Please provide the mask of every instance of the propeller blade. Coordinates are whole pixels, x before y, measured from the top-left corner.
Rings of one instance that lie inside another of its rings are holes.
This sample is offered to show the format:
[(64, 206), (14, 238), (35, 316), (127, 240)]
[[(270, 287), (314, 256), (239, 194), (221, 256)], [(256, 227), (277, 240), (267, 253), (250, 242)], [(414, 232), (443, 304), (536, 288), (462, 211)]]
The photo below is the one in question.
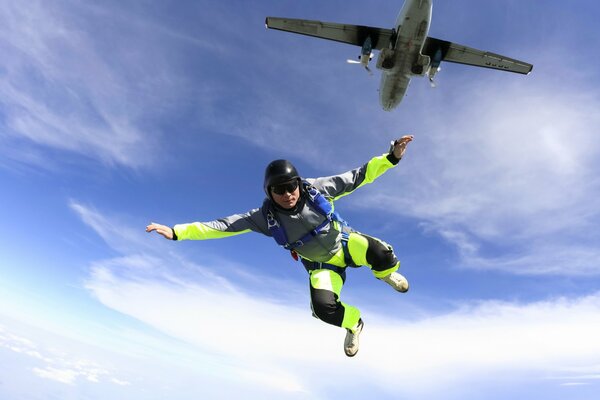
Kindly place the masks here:
[(362, 62), (358, 61), (349, 59), (347, 61), (346, 59), (347, 63), (354, 64), (359, 64)]

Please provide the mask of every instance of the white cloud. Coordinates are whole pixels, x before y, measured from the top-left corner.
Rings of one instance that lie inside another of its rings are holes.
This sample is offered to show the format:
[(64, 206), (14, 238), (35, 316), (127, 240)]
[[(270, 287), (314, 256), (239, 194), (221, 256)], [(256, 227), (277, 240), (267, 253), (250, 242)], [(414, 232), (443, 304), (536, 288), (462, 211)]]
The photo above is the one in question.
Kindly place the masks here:
[(256, 295), (250, 296), (240, 287), (220, 289), (209, 284), (193, 283), (180, 285), (145, 278), (144, 272), (137, 269), (135, 277), (122, 278), (113, 273), (112, 269), (122, 270), (128, 267), (113, 260), (107, 264), (97, 263), (87, 286), (102, 303), (111, 308), (140, 320), (159, 330), (207, 351), (222, 355), (242, 369), (241, 375), (266, 383), (263, 378), (270, 377), (279, 390), (306, 391), (316, 387), (327, 388), (330, 384), (313, 376), (321, 374), (327, 377), (327, 370), (332, 368), (355, 382), (363, 382), (364, 375), (377, 381), (382, 391), (397, 374), (408, 381), (403, 390), (424, 390), (431, 376), (440, 376), (438, 388), (468, 381), (480, 375), (506, 370), (535, 372), (540, 379), (549, 373), (560, 371), (563, 365), (587, 365), (590, 360), (600, 360), (600, 347), (596, 339), (600, 333), (600, 294), (573, 300), (560, 299), (528, 304), (488, 302), (468, 306), (446, 315), (434, 316), (409, 323), (378, 314), (375, 310), (365, 310), (367, 328), (363, 336), (360, 356), (361, 374), (355, 374), (343, 355), (341, 348), (343, 331), (330, 328), (309, 317), (307, 306), (281, 305)]
[(120, 380), (116, 378), (112, 378), (111, 381), (112, 382), (118, 385), (123, 386), (128, 386), (132, 383), (126, 381)]
[(600, 364), (589, 364), (591, 365), (577, 366), (564, 366), (557, 371), (557, 373), (548, 379), (562, 381), (561, 385), (590, 385), (600, 380)]
[(44, 369), (36, 368), (32, 370), (39, 376), (46, 379), (54, 380), (61, 383), (68, 384), (73, 384), (78, 375), (77, 371), (66, 369), (58, 369), (49, 367)]
[(383, 208), (423, 221), (423, 226), (457, 246), (461, 255), (460, 265), (475, 268), (497, 269), (509, 272), (541, 274), (600, 275), (597, 224), (600, 220), (600, 211), (593, 199), (600, 195), (600, 181), (597, 177), (600, 142), (596, 139), (600, 118), (596, 111), (600, 105), (600, 97), (596, 90), (577, 83), (570, 87), (562, 87), (558, 96), (554, 82), (529, 80), (521, 81), (517, 78), (509, 83), (499, 78), (481, 84), (465, 81), (459, 89), (445, 88), (450, 94), (435, 98), (430, 108), (417, 111), (414, 116), (422, 125), (393, 179), (397, 192), (382, 191), (367, 198), (359, 193), (354, 198), (355, 204), (372, 207), (374, 203)]
[[(49, 163), (49, 157), (32, 157), (41, 147), (71, 152), (111, 165), (121, 165), (134, 168), (147, 166), (159, 138), (158, 131), (145, 126), (152, 126), (151, 121), (177, 102), (168, 102), (182, 84), (177, 74), (169, 74), (171, 67), (158, 44), (167, 32), (149, 24), (139, 23), (140, 16), (130, 16), (125, 23), (122, 15), (112, 15), (108, 10), (80, 4), (49, 3), (33, 1), (26, 8), (6, 1), (0, 8), (0, 49), (4, 55), (1, 65), (3, 76), (0, 86), (0, 104), (3, 110), (5, 127), (0, 137), (11, 150), (11, 158), (23, 162), (31, 162), (43, 166)], [(141, 44), (154, 37), (152, 49)], [(111, 30), (102, 29), (111, 24)]]
[[(191, 27), (175, 19), (165, 19), (160, 5), (142, 10), (129, 3), (113, 9), (105, 4), (31, 1), (26, 8), (7, 2), (0, 5), (0, 51), (4, 56), (0, 64), (3, 79), (0, 83), (0, 104), (3, 114), (3, 129), (0, 133), (0, 143), (9, 149), (3, 164), (28, 163), (37, 167), (52, 168), (57, 161), (48, 156), (48, 149), (71, 153), (110, 165), (134, 168), (151, 168), (159, 151), (162, 165), (173, 161), (173, 154), (164, 150), (174, 141), (164, 141), (166, 135), (161, 130), (167, 120), (172, 135), (172, 121), (179, 121), (183, 131), (194, 131), (194, 139), (204, 130), (229, 134), (229, 121), (237, 118), (222, 118), (222, 103), (238, 97), (230, 85), (243, 86), (247, 80), (246, 75), (231, 76), (226, 70), (228, 65), (240, 63), (241, 49), (248, 40), (248, 19), (240, 14), (231, 14), (230, 10), (211, 4), (211, 12), (207, 13), (205, 4), (185, 4), (189, 13), (197, 12)], [(220, 61), (227, 64), (220, 75), (215, 73), (214, 64)], [(237, 120), (231, 126), (237, 130)]]
[(47, 348), (34, 342), (32, 339), (11, 333), (9, 329), (0, 326), (0, 348), (5, 348), (11, 351), (25, 356), (37, 362), (39, 365), (31, 369), (36, 375), (42, 378), (51, 380), (68, 385), (75, 385), (79, 379), (83, 379), (89, 382), (96, 383), (110, 382), (120, 385), (128, 383), (113, 376), (113, 372), (95, 362), (82, 359), (70, 349), (58, 348), (51, 347)]
[[(156, 261), (143, 268), (137, 267), (133, 247), (130, 255), (94, 263), (86, 287), (106, 306), (137, 319), (202, 351), (217, 355), (236, 367), (235, 376), (252, 380), (284, 392), (303, 393), (308, 397), (331, 390), (335, 384), (330, 375), (344, 376), (349, 390), (370, 384), (383, 392), (406, 394), (427, 393), (435, 395), (467, 382), (482, 381), (488, 374), (501, 373), (510, 376), (526, 373), (542, 384), (559, 385), (566, 381), (543, 382), (549, 374), (565, 374), (571, 377), (595, 374), (593, 367), (600, 359), (600, 344), (596, 339), (600, 333), (600, 293), (576, 299), (556, 298), (541, 302), (527, 303), (490, 301), (465, 305), (447, 314), (424, 316), (410, 322), (398, 319), (382, 310), (364, 310), (366, 327), (361, 339), (361, 349), (357, 358), (350, 361), (342, 353), (343, 330), (327, 326), (310, 317), (307, 303), (281, 303), (254, 291), (233, 280), (236, 274), (199, 279), (194, 273), (178, 280), (179, 261), (155, 255)], [(390, 389), (389, 382), (395, 381), (402, 376), (402, 385)], [(170, 272), (154, 267), (168, 263)], [(197, 265), (193, 269), (199, 275), (205, 267)], [(569, 364), (575, 373), (566, 373), (563, 368)], [(436, 376), (435, 388), (430, 385), (431, 376)], [(410, 297), (400, 297), (399, 303), (410, 301)]]
[(122, 223), (115, 223), (115, 218), (111, 219), (107, 218), (92, 207), (84, 205), (74, 200), (69, 200), (69, 207), (89, 226), (110, 246), (118, 250), (123, 250), (131, 247), (132, 242), (135, 247), (140, 248), (146, 247), (150, 248), (154, 245), (148, 244), (147, 238), (142, 237), (133, 229)]

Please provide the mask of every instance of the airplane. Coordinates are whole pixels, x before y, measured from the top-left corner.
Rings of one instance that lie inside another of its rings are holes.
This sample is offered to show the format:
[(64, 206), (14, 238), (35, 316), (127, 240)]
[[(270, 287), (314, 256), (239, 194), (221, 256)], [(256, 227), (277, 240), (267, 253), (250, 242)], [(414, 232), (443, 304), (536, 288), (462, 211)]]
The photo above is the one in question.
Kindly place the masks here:
[(402, 101), (412, 76), (427, 76), (434, 87), (434, 76), (440, 69), (441, 61), (457, 63), (518, 73), (528, 75), (531, 71), (534, 65), (498, 54), (476, 49), (428, 36), (432, 13), (432, 0), (406, 0), (396, 20), (395, 29), (388, 29), (375, 27), (334, 23), (311, 20), (271, 17), (267, 17), (265, 23), (267, 28), (290, 32), (360, 46), (361, 50), (358, 61), (348, 60), (353, 63), (360, 64), (371, 74), (368, 64), (373, 57), (372, 50), (380, 50), (375, 68), (382, 70), (379, 92), (381, 107), (388, 112), (393, 109)]

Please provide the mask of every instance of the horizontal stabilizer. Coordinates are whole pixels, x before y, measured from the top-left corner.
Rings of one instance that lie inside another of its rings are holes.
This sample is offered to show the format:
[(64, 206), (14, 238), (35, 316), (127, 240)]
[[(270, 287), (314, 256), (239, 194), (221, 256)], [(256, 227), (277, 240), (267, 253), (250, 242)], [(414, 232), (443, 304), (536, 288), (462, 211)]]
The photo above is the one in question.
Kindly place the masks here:
[(383, 48), (388, 48), (393, 35), (393, 30), (366, 26), (333, 23), (310, 20), (272, 17), (267, 17), (265, 23), (268, 28), (301, 34), (354, 45), (362, 46), (367, 38), (371, 37), (372, 48), (380, 50)]
[(454, 43), (429, 37), (428, 37), (423, 48), (423, 53), (433, 58), (440, 51), (442, 61), (451, 62), (512, 72), (524, 74), (531, 72), (533, 65), (528, 63), (493, 53), (479, 50)]

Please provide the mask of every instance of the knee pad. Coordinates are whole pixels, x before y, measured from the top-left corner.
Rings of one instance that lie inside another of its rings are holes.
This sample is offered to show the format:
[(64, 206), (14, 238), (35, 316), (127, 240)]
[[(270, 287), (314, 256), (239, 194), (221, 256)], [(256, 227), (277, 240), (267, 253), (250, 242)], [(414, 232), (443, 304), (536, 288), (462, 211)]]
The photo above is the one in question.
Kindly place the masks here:
[(390, 268), (397, 264), (398, 261), (391, 247), (378, 240), (368, 236), (364, 235), (369, 244), (366, 254), (367, 261), (373, 270), (385, 270)]

